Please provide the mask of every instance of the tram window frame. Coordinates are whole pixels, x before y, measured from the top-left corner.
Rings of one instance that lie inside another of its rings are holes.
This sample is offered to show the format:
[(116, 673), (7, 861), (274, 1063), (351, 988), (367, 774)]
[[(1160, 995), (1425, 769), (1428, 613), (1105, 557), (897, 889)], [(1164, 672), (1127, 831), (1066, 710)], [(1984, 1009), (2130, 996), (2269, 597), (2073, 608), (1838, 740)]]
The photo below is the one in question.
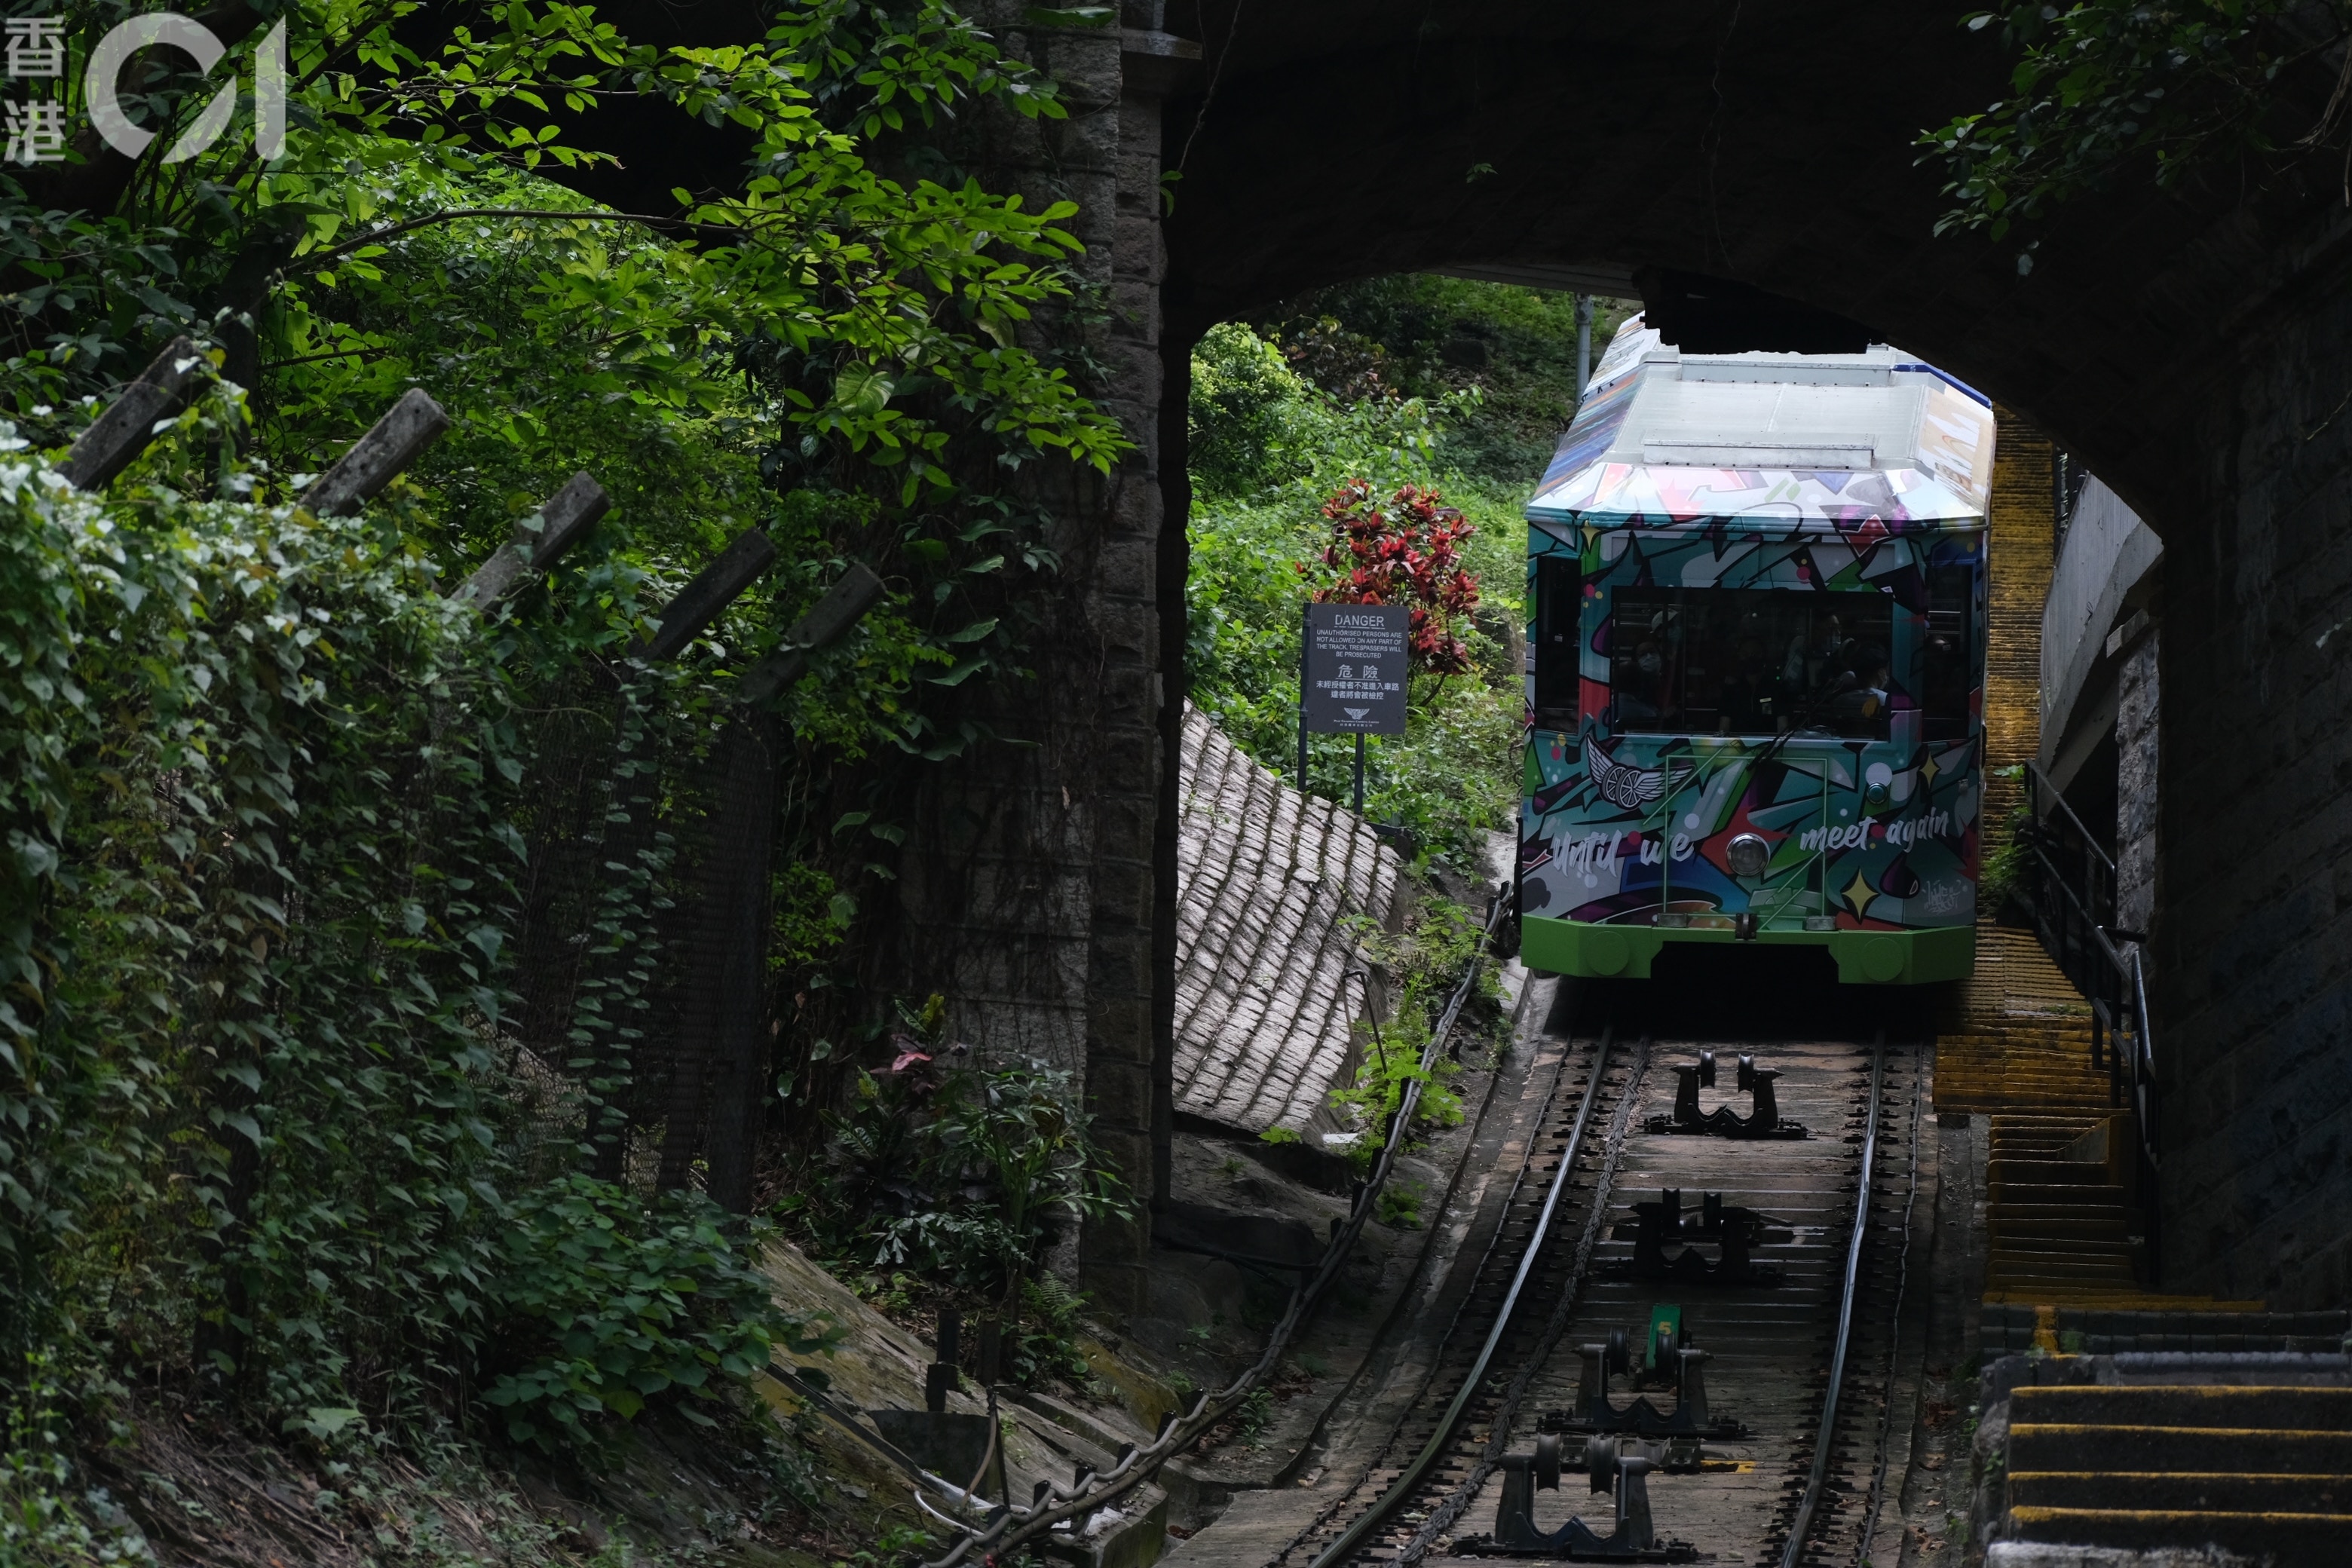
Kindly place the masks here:
[[(1748, 588), (1688, 588), (1659, 585), (1619, 588), (1612, 595), (1610, 730), (1620, 734), (1706, 734), (1763, 737), (1787, 732), (1791, 720), (1804, 719), (1799, 735), (1868, 740), (1891, 738), (1895, 599), (1884, 593)], [(1732, 701), (1732, 669), (1748, 654), (1742, 642), (1753, 639), (1746, 704)], [(1849, 689), (1833, 692), (1838, 678), (1852, 668), (1857, 679)]]
[(1968, 740), (1974, 726), (1969, 699), (1976, 687), (1976, 574), (1970, 565), (1932, 566), (1927, 574), (1927, 613), (1920, 662), (1921, 739), (1928, 742)]
[(1537, 570), (1532, 708), (1537, 727), (1565, 730), (1575, 728), (1580, 720), (1580, 630), (1583, 582), (1580, 559), (1571, 554), (1548, 554), (1536, 557)]

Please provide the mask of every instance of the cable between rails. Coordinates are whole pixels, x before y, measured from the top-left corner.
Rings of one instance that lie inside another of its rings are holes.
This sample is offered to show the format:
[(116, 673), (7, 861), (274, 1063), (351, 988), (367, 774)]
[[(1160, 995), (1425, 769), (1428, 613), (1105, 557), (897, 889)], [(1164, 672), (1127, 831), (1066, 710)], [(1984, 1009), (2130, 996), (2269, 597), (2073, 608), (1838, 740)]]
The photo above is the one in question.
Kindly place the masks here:
[(1166, 1416), (1151, 1444), (1125, 1451), (1108, 1469), (1068, 1488), (1048, 1479), (1039, 1481), (1028, 1506), (1007, 1503), (982, 1525), (951, 1516), (932, 1506), (919, 1489), (929, 1486), (959, 1508), (972, 1500), (958, 1488), (927, 1473), (919, 1474), (914, 1500), (925, 1514), (960, 1535), (953, 1547), (925, 1568), (960, 1568), (978, 1552), (993, 1557), (1045, 1535), (1059, 1525), (1083, 1520), (1124, 1497), (1237, 1406), (1275, 1366), (1298, 1328), (1318, 1305), (1343, 1267), (1374, 1207), (1411, 1129), (1426, 1077), (1442, 1053), (1482, 970), (1509, 900), (1497, 896), (1467, 972), (1450, 997), (1421, 1060), (1421, 1073), (1405, 1085), (1380, 1154), (1341, 1227), (1329, 1243), (1312, 1279), (1296, 1290), (1258, 1360), (1225, 1390), (1202, 1394), (1188, 1415)]
[(1520, 1295), (1541, 1252), (1560, 1200), (1566, 1189), (1609, 1064), (1615, 1030), (1605, 1029), (1597, 1046), (1590, 1079), (1560, 1163), (1492, 1330), (1429, 1441), (1382, 1497), (1310, 1564), (1310, 1568), (1331, 1568), (1353, 1554), (1386, 1521), (1390, 1511), (1418, 1490), (1419, 1486), (1444, 1451), (1469, 1403), (1485, 1378), (1496, 1351), (1510, 1323)]
[(1791, 1521), (1780, 1568), (1797, 1568), (1827, 1475), (1849, 1345), (1862, 1252), (1866, 1235), (1874, 1168), (1885, 1051), (1885, 1032), (1882, 1027), (1874, 1040), (1870, 1091), (1855, 1215), (1848, 1249), (1826, 1394), (1810, 1477)]

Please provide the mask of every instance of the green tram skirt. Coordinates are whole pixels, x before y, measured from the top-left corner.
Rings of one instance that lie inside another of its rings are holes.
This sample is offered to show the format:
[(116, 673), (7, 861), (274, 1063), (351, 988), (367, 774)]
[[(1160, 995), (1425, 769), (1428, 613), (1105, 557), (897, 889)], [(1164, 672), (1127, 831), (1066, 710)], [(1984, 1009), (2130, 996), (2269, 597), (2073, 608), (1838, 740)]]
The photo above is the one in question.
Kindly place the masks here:
[[(1976, 939), (1972, 925), (1914, 931), (1763, 931), (1751, 940), (1753, 945), (1826, 946), (1836, 964), (1840, 982), (1847, 984), (1915, 984), (1966, 978), (1973, 972)], [(1521, 920), (1521, 960), (1530, 970), (1581, 977), (1648, 979), (1654, 960), (1668, 942), (1730, 945), (1739, 939), (1724, 927), (1671, 928), (1591, 923), (1529, 915)]]

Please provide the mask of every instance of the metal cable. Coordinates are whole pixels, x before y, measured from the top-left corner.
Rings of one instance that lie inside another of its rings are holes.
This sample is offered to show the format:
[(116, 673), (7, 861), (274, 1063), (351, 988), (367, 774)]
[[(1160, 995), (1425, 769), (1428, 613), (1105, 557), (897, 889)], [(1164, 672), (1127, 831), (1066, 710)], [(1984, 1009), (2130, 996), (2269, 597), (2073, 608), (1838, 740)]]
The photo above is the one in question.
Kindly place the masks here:
[(1848, 1249), (1826, 1394), (1810, 1478), (1790, 1522), (1787, 1542), (1780, 1558), (1780, 1568), (1797, 1568), (1804, 1548), (1806, 1536), (1822, 1493), (1832, 1448), (1837, 1414), (1849, 1345), (1863, 1247), (1866, 1235), (1875, 1161), (1880, 1098), (1884, 1079), (1885, 1031), (1878, 1030), (1874, 1045), (1871, 1084), (1855, 1216)]
[(1421, 1059), (1422, 1073), (1405, 1085), (1385, 1142), (1368, 1181), (1359, 1191), (1347, 1220), (1333, 1237), (1313, 1279), (1296, 1291), (1257, 1362), (1223, 1391), (1202, 1394), (1190, 1413), (1180, 1418), (1171, 1414), (1151, 1443), (1126, 1453), (1108, 1469), (1071, 1489), (1048, 1479), (1039, 1481), (1028, 1507), (1007, 1503), (1004, 1512), (981, 1530), (960, 1524), (926, 1507), (924, 1510), (965, 1532), (943, 1556), (926, 1564), (926, 1568), (958, 1568), (978, 1549), (993, 1558), (1046, 1534), (1058, 1525), (1088, 1518), (1136, 1488), (1238, 1405), (1277, 1363), (1294, 1333), (1322, 1300), (1346, 1263), (1408, 1137), (1426, 1076), (1445, 1047), (1454, 1026), (1479, 976), (1508, 902), (1497, 896), (1469, 968), (1453, 994)]
[(1486, 1372), (1545, 1242), (1559, 1202), (1565, 1191), (1609, 1063), (1614, 1029), (1605, 1032), (1596, 1050), (1591, 1078), (1559, 1165), (1512, 1282), (1500, 1307), (1492, 1331), (1427, 1445), (1374, 1506), (1312, 1562), (1309, 1568), (1328, 1568), (1346, 1560), (1385, 1521), (1390, 1510), (1412, 1494), (1439, 1458)]
[(1573, 1315), (1583, 1276), (1603, 1231), (1617, 1165), (1633, 1116), (1639, 1110), (1649, 1062), (1650, 1037), (1643, 1035), (1629, 1069), (1627, 1082), (1614, 1115), (1586, 1227), (1543, 1338), (1507, 1392), (1494, 1422), (1486, 1450), (1471, 1472), (1431, 1514), (1399, 1554), (1398, 1568), (1412, 1568), (1463, 1513), (1506, 1452), (1519, 1406), (1538, 1371), (1546, 1366)]

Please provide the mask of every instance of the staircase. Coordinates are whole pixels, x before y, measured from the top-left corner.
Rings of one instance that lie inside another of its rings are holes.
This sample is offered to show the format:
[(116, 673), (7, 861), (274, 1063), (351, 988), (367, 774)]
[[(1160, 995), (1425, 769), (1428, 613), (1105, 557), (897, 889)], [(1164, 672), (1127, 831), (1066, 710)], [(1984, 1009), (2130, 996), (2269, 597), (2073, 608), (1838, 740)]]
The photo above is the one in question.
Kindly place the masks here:
[(2006, 1115), (1991, 1118), (1986, 1189), (1987, 1297), (2017, 1293), (2041, 1298), (2137, 1292), (2144, 1280), (2146, 1218), (2131, 1179), (2135, 1167), (2128, 1155), (2129, 1119), (2118, 1115), (2087, 1123), (2079, 1116)]
[(2131, 1551), (2207, 1548), (2276, 1565), (2342, 1562), (2352, 1541), (2352, 1360), (2343, 1354), (2131, 1352), (2115, 1355), (2006, 1360), (1988, 1378), (2010, 1373), (2033, 1382), (2012, 1389), (2007, 1402), (2003, 1504), (1994, 1540)]

